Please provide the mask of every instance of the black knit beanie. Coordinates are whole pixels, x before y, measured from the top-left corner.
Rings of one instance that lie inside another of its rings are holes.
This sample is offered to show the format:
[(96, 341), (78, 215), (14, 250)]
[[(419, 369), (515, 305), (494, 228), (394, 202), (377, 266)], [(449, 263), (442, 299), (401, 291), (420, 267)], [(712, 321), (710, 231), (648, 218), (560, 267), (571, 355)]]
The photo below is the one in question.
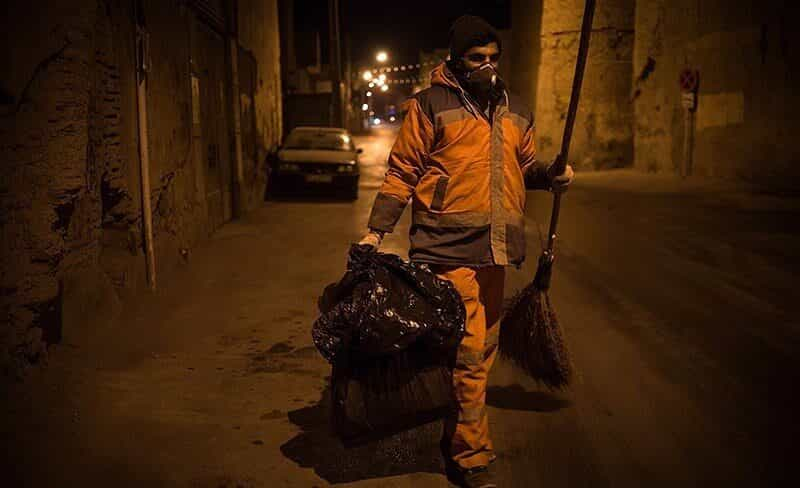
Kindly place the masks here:
[(482, 46), (495, 41), (502, 52), (502, 46), (500, 38), (496, 29), (483, 19), (479, 17), (470, 15), (463, 15), (456, 20), (452, 25), (449, 32), (449, 42), (450, 58), (454, 61), (460, 59), (466, 51), (475, 46)]

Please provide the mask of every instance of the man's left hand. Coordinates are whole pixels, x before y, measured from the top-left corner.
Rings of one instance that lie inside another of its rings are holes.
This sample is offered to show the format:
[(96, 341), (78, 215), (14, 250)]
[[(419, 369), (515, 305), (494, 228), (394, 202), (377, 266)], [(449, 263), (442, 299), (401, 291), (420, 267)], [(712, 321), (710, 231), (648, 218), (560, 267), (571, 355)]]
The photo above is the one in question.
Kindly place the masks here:
[(555, 176), (551, 178), (551, 187), (553, 192), (558, 193), (562, 193), (567, 191), (569, 186), (574, 178), (574, 172), (571, 165), (567, 164), (563, 173)]

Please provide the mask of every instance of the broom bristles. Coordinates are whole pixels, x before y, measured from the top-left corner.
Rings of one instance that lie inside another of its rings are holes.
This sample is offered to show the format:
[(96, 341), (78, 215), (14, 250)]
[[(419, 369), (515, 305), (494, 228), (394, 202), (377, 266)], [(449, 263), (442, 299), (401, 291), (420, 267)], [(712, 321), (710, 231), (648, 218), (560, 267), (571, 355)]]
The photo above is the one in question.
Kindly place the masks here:
[(500, 325), (499, 350), (500, 354), (527, 373), (531, 378), (551, 389), (561, 389), (569, 384), (573, 372), (566, 345), (554, 311), (551, 306), (548, 294), (537, 287), (535, 280), (519, 292), (510, 300)]

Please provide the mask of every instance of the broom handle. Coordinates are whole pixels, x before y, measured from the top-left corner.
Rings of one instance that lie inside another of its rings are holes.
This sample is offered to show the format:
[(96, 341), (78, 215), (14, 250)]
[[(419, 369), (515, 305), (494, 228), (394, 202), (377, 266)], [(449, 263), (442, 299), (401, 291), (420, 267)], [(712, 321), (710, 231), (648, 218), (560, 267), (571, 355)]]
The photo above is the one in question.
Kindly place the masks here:
[[(586, 60), (588, 52), (592, 21), (595, 8), (595, 0), (586, 0), (582, 22), (580, 40), (569, 105), (562, 138), (561, 149), (553, 164), (552, 174), (560, 175), (565, 171), (573, 128), (576, 116)], [(546, 252), (552, 260), (562, 193), (555, 193)]]

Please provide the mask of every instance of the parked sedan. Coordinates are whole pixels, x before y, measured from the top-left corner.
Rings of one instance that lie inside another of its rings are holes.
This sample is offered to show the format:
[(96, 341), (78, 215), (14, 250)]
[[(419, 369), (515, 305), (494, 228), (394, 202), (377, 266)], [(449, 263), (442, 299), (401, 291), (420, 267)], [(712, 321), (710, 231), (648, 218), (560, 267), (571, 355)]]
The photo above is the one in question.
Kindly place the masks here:
[(267, 195), (286, 194), (295, 194), (305, 190), (320, 188), (332, 189), (337, 193), (353, 200), (358, 198), (359, 169), (358, 160), (361, 149), (356, 149), (347, 130), (341, 128), (319, 127), (297, 127), (290, 132), (271, 165), (268, 183)]

